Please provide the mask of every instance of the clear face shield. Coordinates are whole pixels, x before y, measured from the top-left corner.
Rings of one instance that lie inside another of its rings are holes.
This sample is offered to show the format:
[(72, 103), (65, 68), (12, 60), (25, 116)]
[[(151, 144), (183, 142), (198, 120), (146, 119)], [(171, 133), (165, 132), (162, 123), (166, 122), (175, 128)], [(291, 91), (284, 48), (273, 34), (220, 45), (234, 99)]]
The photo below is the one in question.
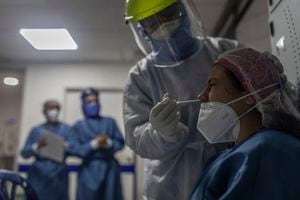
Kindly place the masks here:
[(132, 30), (137, 44), (140, 49), (149, 59), (154, 64), (158, 66), (172, 66), (180, 64), (185, 59), (194, 54), (199, 48), (199, 44), (198, 37), (204, 37), (203, 27), (199, 16), (192, 1), (188, 0), (184, 0), (175, 3), (156, 13), (137, 22), (131, 20), (129, 24)]

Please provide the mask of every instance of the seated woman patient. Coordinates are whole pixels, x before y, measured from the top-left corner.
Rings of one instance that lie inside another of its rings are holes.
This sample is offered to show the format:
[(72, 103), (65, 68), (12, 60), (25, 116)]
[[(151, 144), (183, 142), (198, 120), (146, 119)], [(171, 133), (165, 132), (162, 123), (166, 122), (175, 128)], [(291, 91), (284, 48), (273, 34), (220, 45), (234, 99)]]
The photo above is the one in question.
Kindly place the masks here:
[(264, 200), (268, 199), (279, 200), (300, 199), (300, 115), (294, 104), (294, 96), (292, 85), (286, 80), (281, 63), (275, 56), (248, 48), (244, 48), (227, 52), (218, 59), (211, 70), (206, 87), (198, 97), (202, 102), (199, 114), (198, 129), (210, 143), (234, 142), (234, 146), (220, 153), (209, 160), (197, 184), (191, 197), (192, 200), (210, 200), (214, 199), (229, 200)]

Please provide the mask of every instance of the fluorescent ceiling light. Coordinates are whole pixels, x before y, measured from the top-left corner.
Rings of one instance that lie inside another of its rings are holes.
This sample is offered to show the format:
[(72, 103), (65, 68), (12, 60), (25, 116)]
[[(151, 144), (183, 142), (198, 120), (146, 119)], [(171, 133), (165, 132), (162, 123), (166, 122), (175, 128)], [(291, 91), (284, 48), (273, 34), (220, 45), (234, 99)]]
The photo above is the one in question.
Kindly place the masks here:
[(75, 42), (72, 37), (66, 29), (20, 29), (19, 33), (36, 49), (39, 50), (74, 50), (78, 48), (77, 44)]
[(5, 77), (3, 80), (4, 84), (6, 85), (15, 86), (19, 84), (19, 80), (17, 78), (9, 77)]

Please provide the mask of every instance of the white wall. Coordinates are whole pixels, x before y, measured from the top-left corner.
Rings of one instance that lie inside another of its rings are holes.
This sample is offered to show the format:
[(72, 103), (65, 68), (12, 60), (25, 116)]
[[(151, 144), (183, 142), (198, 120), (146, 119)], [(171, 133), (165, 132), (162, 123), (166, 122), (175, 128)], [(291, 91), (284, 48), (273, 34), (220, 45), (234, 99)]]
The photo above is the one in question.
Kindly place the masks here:
[(237, 40), (246, 45), (257, 49), (261, 51), (264, 51), (271, 50), (270, 35), (270, 33), (268, 21), (268, 1), (266, 0), (255, 0), (238, 26), (236, 34), (237, 34)]
[[(17, 152), (17, 146), (19, 135), (21, 115), (22, 94), (23, 90), (23, 74), (24, 76), (23, 70), (19, 69), (20, 70), (14, 69), (0, 69), (0, 96), (1, 94), (0, 101), (0, 168), (4, 168), (12, 170), (15, 165), (14, 164)], [(6, 77), (13, 77), (19, 79), (19, 84), (15, 86), (9, 86), (4, 84), (2, 80)]]
[[(51, 98), (57, 99), (62, 105), (61, 118), (64, 111), (64, 106), (66, 95), (66, 88), (83, 88), (87, 87), (104, 88), (116, 88), (123, 89), (124, 86), (127, 79), (128, 72), (132, 65), (62, 65), (36, 65), (28, 66), (26, 69), (24, 85), (24, 91), (23, 95), (20, 142), (19, 148), (22, 148), (25, 141), (31, 128), (36, 125), (44, 121), (44, 117), (42, 114), (42, 106), (45, 100)], [(122, 175), (123, 181), (127, 181), (127, 185), (123, 184), (123, 188), (127, 200), (132, 200), (132, 187), (128, 187), (132, 182), (128, 174)], [(127, 147), (125, 151), (122, 152), (122, 156), (132, 157), (132, 153)], [(118, 123), (118, 125), (124, 134), (123, 124)], [(28, 162), (30, 161), (25, 161), (19, 156), (19, 162)]]

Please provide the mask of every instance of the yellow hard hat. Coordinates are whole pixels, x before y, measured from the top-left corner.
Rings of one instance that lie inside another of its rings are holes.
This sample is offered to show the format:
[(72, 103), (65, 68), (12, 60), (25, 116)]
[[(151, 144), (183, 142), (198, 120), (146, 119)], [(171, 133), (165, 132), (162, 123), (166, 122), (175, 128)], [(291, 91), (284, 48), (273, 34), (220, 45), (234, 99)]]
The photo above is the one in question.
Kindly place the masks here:
[(169, 6), (177, 2), (175, 1), (177, 0), (126, 0), (125, 9), (125, 20), (128, 21), (138, 21), (142, 20), (159, 12)]

